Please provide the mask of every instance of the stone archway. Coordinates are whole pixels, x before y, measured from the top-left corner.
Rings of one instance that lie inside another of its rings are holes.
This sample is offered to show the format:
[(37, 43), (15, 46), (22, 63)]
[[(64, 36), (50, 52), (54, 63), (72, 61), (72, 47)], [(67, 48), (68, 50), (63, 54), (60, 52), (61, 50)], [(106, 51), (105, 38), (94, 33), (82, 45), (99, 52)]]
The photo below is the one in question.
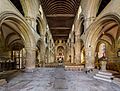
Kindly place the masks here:
[[(36, 44), (35, 39), (32, 32), (32, 28), (30, 28), (28, 24), (27, 24), (23, 18), (18, 15), (14, 13), (10, 12), (6, 11), (8, 12), (4, 12), (0, 14), (0, 22), (1, 20), (0, 24), (0, 28), (2, 28), (3, 25), (7, 26), (15, 31), (13, 32), (22, 39), (22, 44), (23, 42), (26, 52), (26, 56), (25, 60), (26, 62), (26, 66), (25, 64), (26, 69), (30, 69), (35, 68), (35, 50), (36, 50), (35, 46)], [(12, 34), (11, 36), (13, 36)]]
[(76, 23), (75, 24), (75, 28), (73, 33), (74, 37), (74, 44), (75, 42), (73, 49), (74, 50), (75, 48), (75, 52), (73, 56), (75, 57), (73, 58), (74, 60), (75, 65), (76, 64), (80, 64), (81, 62), (81, 36), (83, 35), (84, 31), (84, 16), (81, 14), (78, 19)]
[(60, 60), (64, 61), (64, 57), (65, 53), (64, 55), (65, 51), (63, 46), (58, 46), (57, 49), (57, 60), (59, 61)]
[(61, 40), (55, 47), (55, 62), (58, 62), (58, 59), (56, 58), (59, 58), (59, 51), (58, 53), (59, 49), (61, 50), (62, 48), (62, 52), (60, 53), (65, 63), (67, 58), (67, 56), (66, 58), (67, 54), (66, 51), (67, 53), (66, 49), (66, 45), (63, 43), (61, 43)]
[(92, 23), (94, 24), (90, 26), (88, 34), (87, 35), (86, 33), (87, 37), (85, 45), (86, 53), (87, 66), (85, 67), (93, 67), (94, 69), (95, 54), (96, 47), (99, 40), (103, 40), (106, 41), (112, 45), (112, 49), (114, 48), (113, 52), (114, 57), (116, 55), (115, 51), (116, 53), (116, 47), (115, 49), (114, 47), (118, 46), (116, 44), (117, 37), (117, 33), (119, 29), (119, 23), (120, 25), (119, 17), (118, 15), (108, 14), (104, 16), (98, 20), (95, 21), (97, 22)]

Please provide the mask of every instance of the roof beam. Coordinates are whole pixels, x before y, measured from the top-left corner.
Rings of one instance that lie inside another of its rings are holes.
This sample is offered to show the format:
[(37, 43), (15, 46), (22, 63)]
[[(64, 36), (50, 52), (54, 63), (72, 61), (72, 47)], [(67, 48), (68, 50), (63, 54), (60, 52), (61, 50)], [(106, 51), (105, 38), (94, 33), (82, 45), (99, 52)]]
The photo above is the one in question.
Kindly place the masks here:
[(68, 34), (53, 34), (53, 36), (60, 37), (68, 37)]
[(72, 28), (66, 27), (52, 27), (49, 29), (56, 30), (58, 29), (59, 30), (70, 30)]
[(68, 36), (63, 37), (53, 36), (53, 39), (56, 40), (60, 39), (65, 40), (69, 39), (68, 38)]
[(49, 14), (51, 15), (46, 15), (46, 17), (75, 17), (75, 15), (73, 14)]

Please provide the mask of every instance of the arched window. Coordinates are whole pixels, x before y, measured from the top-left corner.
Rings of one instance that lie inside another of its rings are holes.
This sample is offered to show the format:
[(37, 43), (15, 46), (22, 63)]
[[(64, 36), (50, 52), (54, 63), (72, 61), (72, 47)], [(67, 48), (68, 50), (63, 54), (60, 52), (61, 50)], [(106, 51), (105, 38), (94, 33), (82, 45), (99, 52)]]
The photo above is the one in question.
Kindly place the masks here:
[(106, 47), (105, 43), (101, 43), (99, 46), (98, 58), (102, 58), (100, 57), (104, 56), (104, 54), (106, 51)]
[(71, 39), (69, 39), (69, 45), (71, 49)]
[(45, 38), (45, 42), (47, 45), (48, 41), (48, 34), (46, 32)]
[(52, 48), (52, 43), (50, 38), (50, 48)]
[(84, 32), (84, 19), (81, 24), (81, 29), (80, 27), (81, 31), (80, 29), (81, 32), (80, 34), (81, 36)]
[(40, 36), (40, 28), (39, 19), (36, 20), (37, 24), (36, 27), (36, 31)]
[(75, 41), (76, 39), (75, 40), (76, 35), (75, 37), (75, 31), (73, 34), (74, 40), (73, 41), (75, 45)]

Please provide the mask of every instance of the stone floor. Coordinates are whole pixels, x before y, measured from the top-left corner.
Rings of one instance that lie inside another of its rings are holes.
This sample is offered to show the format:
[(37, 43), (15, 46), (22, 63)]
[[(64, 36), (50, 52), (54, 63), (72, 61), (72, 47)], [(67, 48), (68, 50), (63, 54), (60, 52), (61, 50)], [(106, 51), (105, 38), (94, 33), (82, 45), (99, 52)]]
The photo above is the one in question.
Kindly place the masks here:
[(62, 68), (38, 68), (32, 73), (21, 73), (16, 77), (11, 80), (8, 84), (0, 87), (0, 91), (120, 91), (120, 87), (112, 83), (104, 82), (105, 81), (100, 81), (93, 79), (91, 75), (87, 74), (83, 73), (85, 72), (73, 71), (66, 71)]

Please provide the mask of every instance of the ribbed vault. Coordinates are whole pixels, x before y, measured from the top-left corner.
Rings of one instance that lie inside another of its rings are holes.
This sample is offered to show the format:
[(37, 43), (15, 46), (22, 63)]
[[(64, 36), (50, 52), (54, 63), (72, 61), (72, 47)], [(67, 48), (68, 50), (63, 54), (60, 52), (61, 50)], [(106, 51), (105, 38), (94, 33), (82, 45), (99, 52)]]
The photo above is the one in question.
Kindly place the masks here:
[(53, 36), (54, 40), (62, 39), (63, 40), (67, 40), (69, 33), (72, 27), (73, 22), (77, 11), (80, 4), (80, 0), (40, 0), (42, 7), (47, 19), (49, 27)]

